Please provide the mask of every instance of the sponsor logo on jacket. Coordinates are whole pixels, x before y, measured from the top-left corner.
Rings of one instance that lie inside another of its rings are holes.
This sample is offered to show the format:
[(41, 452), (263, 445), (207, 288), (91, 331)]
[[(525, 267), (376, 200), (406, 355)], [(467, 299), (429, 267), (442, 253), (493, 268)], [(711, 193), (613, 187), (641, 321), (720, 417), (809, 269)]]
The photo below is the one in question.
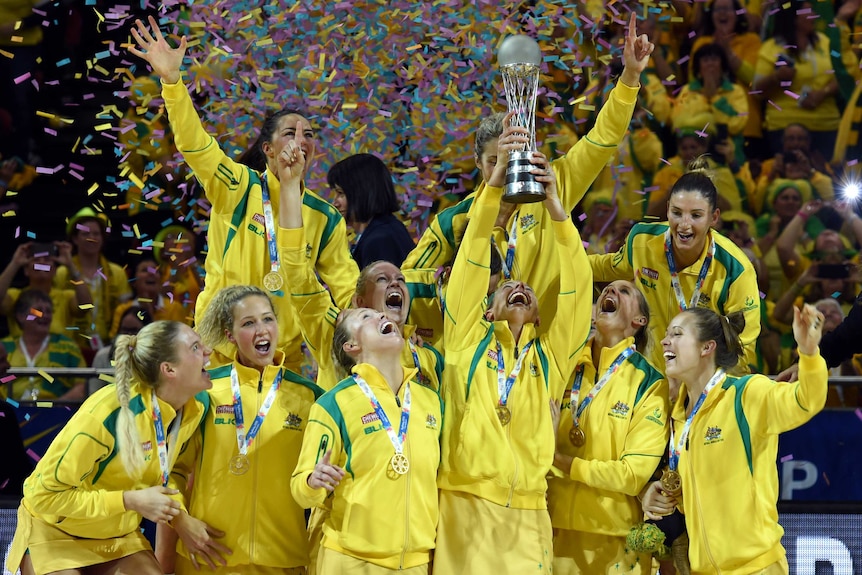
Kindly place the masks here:
[(661, 408), (656, 408), (650, 415), (646, 416), (646, 419), (663, 427), (664, 423), (662, 417)]
[(621, 401), (617, 401), (608, 414), (609, 416), (620, 419), (627, 419), (630, 409), (630, 408), (627, 404)]
[(363, 416), (362, 415), (361, 422), (364, 426), (365, 425), (375, 421), (379, 421), (379, 418), (376, 413), (372, 412), (370, 412)]
[(428, 412), (426, 419), (426, 428), (436, 430), (438, 429), (438, 422), (436, 417), (432, 414)]
[(294, 413), (289, 413), (285, 419), (283, 426), (283, 428), (287, 429), (291, 429), (301, 431), (301, 427), (303, 420), (300, 416)]
[(151, 451), (152, 449), (152, 441), (147, 441), (142, 443), (142, 447), (143, 451)]
[(715, 426), (711, 426), (707, 429), (704, 440), (704, 445), (708, 445), (721, 442), (723, 441), (722, 431), (720, 427)]
[(538, 225), (538, 223), (535, 218), (533, 214), (528, 214), (521, 217), (519, 222), (520, 228), (522, 233), (526, 233)]
[(259, 213), (255, 213), (252, 218), (253, 221), (258, 223), (263, 226), (265, 226), (265, 220), (263, 215)]
[(651, 268), (645, 267), (641, 267), (641, 275), (648, 278), (652, 280), (659, 280), (659, 272)]

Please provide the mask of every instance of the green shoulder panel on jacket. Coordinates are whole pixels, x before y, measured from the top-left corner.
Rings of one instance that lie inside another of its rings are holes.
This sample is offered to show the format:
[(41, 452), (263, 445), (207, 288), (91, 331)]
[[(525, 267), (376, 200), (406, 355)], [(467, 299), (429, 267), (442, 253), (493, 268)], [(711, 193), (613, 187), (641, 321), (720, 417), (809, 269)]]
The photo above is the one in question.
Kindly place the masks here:
[(437, 223), (453, 251), (455, 250), (456, 244), (454, 224), (455, 217), (463, 214), (466, 216), (473, 202), (475, 195), (471, 195), (457, 204), (444, 210), (437, 215)]
[(282, 371), (284, 379), (291, 382), (307, 388), (313, 392), (315, 400), (319, 399), (325, 392), (323, 389), (316, 385), (316, 383), (288, 369), (283, 369)]
[(352, 460), (352, 445), (346, 423), (340, 407), (337, 402), (337, 394), (351, 387), (356, 385), (355, 381), (351, 376), (343, 380), (330, 390), (324, 393), (317, 401), (317, 405), (323, 409), (338, 426), (347, 459), (346, 460), (345, 470), (353, 475), (351, 462)]
[[(724, 283), (722, 287), (717, 305), (722, 314), (724, 313), (724, 307), (727, 301), (731, 285), (744, 273), (745, 268), (742, 262), (741, 262), (723, 246), (716, 242), (715, 258), (727, 271)], [(757, 293), (752, 295), (756, 297)]]
[(743, 407), (742, 402), (743, 390), (753, 375), (747, 375), (739, 378), (731, 376), (727, 376), (722, 386), (723, 390), (728, 390), (732, 387), (735, 388), (734, 407), (736, 420), (746, 454), (749, 470), (753, 475), (753, 460), (751, 440), (751, 432)]
[[(103, 461), (99, 462), (97, 469), (92, 482), (96, 483), (107, 466), (117, 454), (117, 435), (116, 426), (120, 408), (118, 407), (109, 414), (103, 421), (103, 425), (114, 439), (114, 447), (110, 454)], [(130, 399), (129, 403), (129, 407), (133, 414), (136, 416), (144, 412), (145, 407), (142, 396), (139, 394)]]
[(644, 374), (644, 375), (636, 393), (634, 404), (638, 405), (641, 400), (653, 386), (657, 382), (665, 378), (655, 367), (651, 365), (645, 357), (639, 353), (635, 353), (630, 356), (627, 361)]
[(231, 217), (230, 226), (228, 231), (222, 256), (223, 258), (227, 253), (238, 230), (241, 226), (247, 210), (248, 201), (252, 186), (261, 184), (260, 175), (250, 168), (247, 168), (249, 179), (245, 190), (240, 200), (235, 207)]
[(668, 228), (668, 224), (656, 223), (638, 223), (630, 230), (627, 240), (627, 250), (629, 262), (629, 266), (633, 266), (632, 262), (634, 239), (639, 235), (657, 236), (665, 233)]
[(306, 190), (303, 194), (303, 204), (325, 216), (326, 220), (326, 224), (322, 232), (319, 249), (322, 250), (324, 246), (328, 245), (334, 231), (342, 218), (341, 214), (330, 204), (313, 192)]
[(231, 364), (227, 364), (208, 370), (211, 379), (219, 379), (224, 378), (229, 376), (231, 372)]
[(465, 400), (466, 402), (469, 398), (470, 391), (474, 375), (479, 363), (485, 355), (485, 351), (490, 343), (494, 333), (494, 323), (488, 323), (488, 331), (477, 347), (472, 359), (468, 373), (466, 385)]

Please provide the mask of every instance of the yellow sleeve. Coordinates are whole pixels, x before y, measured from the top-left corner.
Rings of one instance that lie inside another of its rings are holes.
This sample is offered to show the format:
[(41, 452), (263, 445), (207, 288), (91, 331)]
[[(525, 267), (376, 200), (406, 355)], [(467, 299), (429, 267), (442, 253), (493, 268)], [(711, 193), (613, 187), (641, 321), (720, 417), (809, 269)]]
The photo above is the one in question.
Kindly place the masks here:
[(566, 212), (570, 213), (582, 198), (598, 175), (615, 153), (629, 126), (636, 102), (639, 87), (630, 87), (618, 81), (616, 86), (612, 89), (607, 100), (601, 108), (593, 128), (571, 148), (564, 157), (552, 162), (552, 166), (556, 174), (560, 199)]
[(339, 307), (347, 308), (354, 293), (359, 273), (356, 263), (351, 256), (347, 241), (346, 225), (343, 219), (339, 217), (338, 222), (325, 245), (321, 248), (315, 265), (315, 269), (332, 294), (332, 298)]
[[(324, 456), (327, 452), (331, 452), (330, 462), (337, 466), (344, 459), (343, 444), (338, 425), (327, 410), (317, 402), (311, 408), (308, 424), (305, 430), (296, 469), (291, 478), (291, 493), (298, 504), (306, 509), (322, 505), (328, 496), (325, 488), (312, 489), (307, 482), (316, 465)], [(323, 396), (321, 400), (334, 402), (334, 398), (328, 394)]]
[(499, 208), (503, 189), (486, 186), (484, 193), (480, 194), (475, 202), (461, 245), (451, 271), (447, 291), (444, 314), (444, 331), (447, 350), (462, 349), (478, 341), (487, 328), (487, 324), (482, 321), (490, 272), (490, 237)]
[[(664, 453), (669, 437), (668, 417), (669, 411), (667, 398), (668, 388), (667, 381), (663, 379), (653, 383), (647, 394), (635, 408), (619, 459), (608, 461), (573, 459), (570, 475), (571, 480), (581, 482), (592, 487), (636, 496), (649, 481)], [(654, 416), (659, 411), (664, 424)]]
[[(463, 235), (466, 224), (466, 216), (478, 195), (474, 194), (455, 205), (447, 208), (437, 214), (420, 238), (416, 246), (407, 256), (401, 267), (402, 271), (409, 269), (435, 268), (452, 263), (457, 243)], [(480, 191), (484, 185), (480, 185)]]
[(692, 89), (690, 85), (684, 85), (672, 105), (671, 120), (674, 129), (690, 128), (701, 130), (708, 125), (715, 125), (714, 112), (710, 102), (703, 93)]
[(580, 236), (571, 219), (567, 217), (566, 221), (553, 221), (554, 239), (557, 244), (560, 263), (560, 285), (557, 300), (557, 310), (566, 310), (566, 313), (558, 313), (552, 319), (548, 330), (541, 338), (542, 346), (548, 350), (551, 359), (556, 365), (558, 373), (549, 380), (551, 397), (560, 400), (574, 368), (580, 351), (584, 346), (591, 327), (592, 287), (592, 275), (589, 271), (589, 264)]
[(832, 201), (834, 198), (834, 188), (832, 179), (824, 173), (815, 170), (810, 179), (810, 182), (816, 193), (821, 200), (828, 201)]
[(113, 454), (115, 440), (103, 425), (87, 413), (79, 413), (52, 443), (39, 466), (42, 471), (33, 473), (30, 480), (35, 484), (25, 489), (25, 495), (33, 511), (38, 514), (59, 516), (82, 519), (91, 519), (119, 515), (124, 512), (123, 491), (110, 491), (89, 488), (89, 481), (99, 470), (99, 465)]
[(333, 303), (329, 292), (321, 285), (305, 255), (305, 237), (303, 228), (292, 229), (278, 228), (278, 239), (280, 246), (283, 271), (286, 279), (291, 304), (299, 319), (302, 335), (315, 359), (321, 365), (330, 364), (329, 351), (335, 329), (335, 322), (341, 310)]
[(217, 214), (230, 214), (246, 189), (248, 181), (248, 169), (230, 158), (221, 150), (216, 139), (206, 132), (192, 102), (188, 91), (184, 83), (180, 81), (175, 84), (162, 83), (162, 93), (167, 111), (171, 129), (175, 136), (175, 145), (203, 187), (207, 198), (212, 203), (212, 211)]
[(753, 375), (743, 391), (743, 401), (744, 411), (752, 429), (761, 433), (778, 434), (796, 428), (808, 421), (824, 407), (828, 390), (828, 369), (824, 360), (819, 354), (810, 356), (800, 355), (799, 366), (799, 381), (790, 383), (774, 381), (764, 376)]
[(645, 108), (660, 124), (665, 125), (670, 121), (670, 117), (672, 102), (667, 90), (657, 75), (651, 74), (646, 74), (641, 77), (645, 77), (644, 90), (646, 94), (645, 101), (646, 101)]
[(632, 280), (634, 277), (634, 273), (631, 260), (632, 254), (629, 253), (629, 244), (632, 238), (632, 233), (630, 232), (626, 240), (616, 253), (600, 254), (592, 254), (588, 255), (589, 262), (593, 275), (593, 282), (608, 282), (618, 280)]

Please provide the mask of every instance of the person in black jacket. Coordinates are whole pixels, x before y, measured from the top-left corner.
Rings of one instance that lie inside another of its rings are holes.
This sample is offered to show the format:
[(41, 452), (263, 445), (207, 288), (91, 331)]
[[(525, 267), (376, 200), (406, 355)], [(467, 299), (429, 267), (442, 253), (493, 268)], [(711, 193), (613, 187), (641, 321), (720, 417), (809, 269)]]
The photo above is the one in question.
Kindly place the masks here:
[[(855, 354), (862, 353), (862, 291), (857, 296), (849, 313), (838, 327), (828, 333), (824, 333), (820, 345), (820, 354), (825, 360), (829, 368), (837, 367), (845, 361), (851, 359)], [(779, 381), (797, 381), (798, 364), (794, 364), (782, 372), (775, 378)]]
[(413, 249), (415, 243), (403, 223), (393, 213), (399, 211), (400, 207), (393, 183), (392, 175), (383, 161), (371, 154), (357, 154), (348, 157), (333, 165), (327, 176), (328, 183), (334, 194), (332, 203), (345, 219), (346, 223), (356, 233), (351, 254), (361, 270), (375, 261), (388, 261), (400, 267), (407, 254)]

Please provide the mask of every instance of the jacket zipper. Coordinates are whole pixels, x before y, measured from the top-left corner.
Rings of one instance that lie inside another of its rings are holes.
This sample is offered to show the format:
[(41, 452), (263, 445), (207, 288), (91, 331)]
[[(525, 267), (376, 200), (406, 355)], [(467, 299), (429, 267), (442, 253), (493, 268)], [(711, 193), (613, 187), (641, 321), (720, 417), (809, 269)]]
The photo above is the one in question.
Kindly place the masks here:
[[(410, 520), (409, 516), (410, 502), (411, 469), (409, 466), (405, 479), (407, 483), (406, 488), (405, 508), (404, 543), (402, 549), (399, 565), (399, 569), (404, 569), (404, 562), (409, 544)], [(408, 451), (408, 461), (412, 459), (412, 452)]]
[[(254, 544), (255, 538), (254, 534), (256, 521), (256, 512), (257, 498), (256, 493), (257, 489), (257, 476), (258, 466), (255, 458), (253, 465), (252, 474), (253, 472), (252, 483), (252, 501), (255, 502), (252, 506), (250, 518), (249, 543), (249, 560), (252, 565), (256, 563)], [(255, 413), (259, 412), (261, 405), (261, 395), (263, 379), (263, 375), (261, 375), (258, 384), (258, 392)], [(262, 431), (262, 426), (258, 434)]]
[(696, 483), (696, 477), (694, 473), (691, 453), (689, 449), (689, 441), (687, 438), (686, 443), (686, 450), (689, 454), (688, 458), (688, 464), (689, 472), (692, 478), (692, 484), (694, 488), (694, 495), (701, 526), (700, 528), (707, 556), (717, 575), (721, 575), (721, 571), (717, 565), (711, 551), (706, 530), (706, 522), (704, 519), (700, 498)]
[(512, 453), (515, 464), (514, 473), (507, 500), (506, 507), (510, 509), (514, 493), (514, 491), (518, 480), (520, 468), (518, 457), (511, 445), (511, 425), (506, 425), (506, 431), (507, 443), (511, 453)]
[(436, 250), (438, 243), (437, 241), (432, 241), (422, 254), (417, 261), (417, 268), (427, 267), (427, 262), (431, 254)]

